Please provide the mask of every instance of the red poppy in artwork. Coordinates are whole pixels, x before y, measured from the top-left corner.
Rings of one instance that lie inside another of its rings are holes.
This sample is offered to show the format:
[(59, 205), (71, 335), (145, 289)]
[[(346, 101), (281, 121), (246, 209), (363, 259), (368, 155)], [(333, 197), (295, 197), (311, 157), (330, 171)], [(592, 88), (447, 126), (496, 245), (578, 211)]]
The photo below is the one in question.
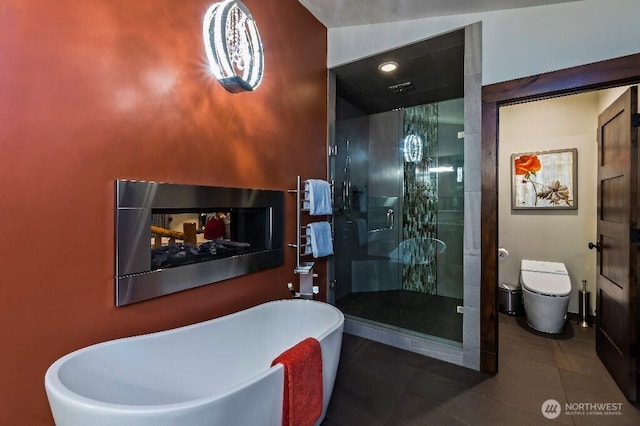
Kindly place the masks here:
[(540, 161), (536, 155), (522, 155), (522, 156), (515, 158), (515, 175), (525, 175), (531, 172), (535, 173), (541, 169), (541, 165)]

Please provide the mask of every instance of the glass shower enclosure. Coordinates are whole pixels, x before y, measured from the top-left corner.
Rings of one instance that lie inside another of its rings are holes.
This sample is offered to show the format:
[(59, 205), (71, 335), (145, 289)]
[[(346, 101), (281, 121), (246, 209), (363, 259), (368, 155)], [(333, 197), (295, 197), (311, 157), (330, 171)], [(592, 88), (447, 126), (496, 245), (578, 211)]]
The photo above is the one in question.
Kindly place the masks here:
[(332, 141), (335, 153), (330, 160), (330, 174), (335, 184), (334, 247), (333, 272), (336, 281), (329, 299), (350, 319), (401, 332), (457, 344), (462, 342), (464, 190), (464, 101), (460, 98), (368, 115), (337, 113)]

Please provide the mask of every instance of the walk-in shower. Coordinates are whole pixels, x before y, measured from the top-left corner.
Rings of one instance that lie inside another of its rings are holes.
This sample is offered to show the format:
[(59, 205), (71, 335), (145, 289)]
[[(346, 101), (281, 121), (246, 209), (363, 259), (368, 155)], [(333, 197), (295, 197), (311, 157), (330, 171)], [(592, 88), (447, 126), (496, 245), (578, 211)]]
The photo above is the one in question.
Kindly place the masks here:
[[(336, 185), (334, 222), (335, 254), (332, 263), (334, 283), (329, 299), (348, 317), (345, 330), (391, 344), (412, 340), (424, 349), (432, 342), (441, 345), (434, 351), (450, 353), (440, 358), (463, 364), (462, 347), (471, 325), (464, 326), (465, 284), (471, 284), (471, 279), (465, 279), (465, 266), (469, 265), (470, 220), (473, 216), (466, 205), (466, 166), (469, 143), (465, 143), (465, 110), (465, 28), (335, 68), (335, 118), (331, 130), (331, 144), (335, 146), (330, 161), (330, 174)], [(400, 64), (394, 75), (379, 75), (377, 66), (387, 59)], [(381, 339), (374, 337), (381, 330), (390, 334)], [(433, 353), (428, 348), (417, 352)], [(467, 273), (478, 273), (467, 267)]]
[(340, 253), (335, 256), (336, 284), (335, 305), (348, 315), (462, 343), (462, 318), (457, 308), (463, 306), (462, 254), (464, 199), (463, 102), (460, 98), (446, 101), (337, 121), (335, 126), (337, 151), (334, 179), (338, 187), (336, 205), (340, 210), (335, 217), (336, 233), (336, 248)]

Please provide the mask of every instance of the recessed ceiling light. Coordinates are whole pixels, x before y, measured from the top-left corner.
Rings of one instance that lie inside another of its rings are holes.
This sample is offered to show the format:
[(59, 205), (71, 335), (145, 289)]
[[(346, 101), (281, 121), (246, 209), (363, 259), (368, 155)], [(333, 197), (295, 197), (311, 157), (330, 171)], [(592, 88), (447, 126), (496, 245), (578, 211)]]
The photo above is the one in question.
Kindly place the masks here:
[(395, 71), (398, 67), (398, 63), (397, 63), (393, 61), (388, 61), (381, 63), (378, 67), (379, 70), (383, 72), (387, 73)]

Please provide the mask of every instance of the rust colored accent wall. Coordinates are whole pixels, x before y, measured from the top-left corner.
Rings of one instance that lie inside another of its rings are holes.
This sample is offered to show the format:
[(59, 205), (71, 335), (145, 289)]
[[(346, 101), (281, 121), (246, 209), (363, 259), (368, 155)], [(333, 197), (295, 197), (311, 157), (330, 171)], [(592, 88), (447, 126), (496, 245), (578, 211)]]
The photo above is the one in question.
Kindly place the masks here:
[[(52, 425), (42, 377), (50, 364), (65, 353), (100, 341), (179, 326), (216, 317), (269, 300), (289, 297), (285, 283), (294, 280), (294, 252), (286, 252), (285, 266), (120, 308), (114, 306), (114, 179), (123, 178), (208, 185), (286, 190), (295, 187), (295, 176), (326, 177), (327, 92), (326, 79), (326, 29), (296, 0), (244, 0), (259, 25), (265, 52), (265, 79), (255, 93), (229, 94), (206, 71), (202, 35), (202, 16), (213, 0), (55, 0), (4, 0), (0, 5), (0, 333), (0, 425)], [(287, 195), (285, 243), (295, 239), (293, 195)], [(325, 264), (319, 265), (320, 280), (324, 280)]]

